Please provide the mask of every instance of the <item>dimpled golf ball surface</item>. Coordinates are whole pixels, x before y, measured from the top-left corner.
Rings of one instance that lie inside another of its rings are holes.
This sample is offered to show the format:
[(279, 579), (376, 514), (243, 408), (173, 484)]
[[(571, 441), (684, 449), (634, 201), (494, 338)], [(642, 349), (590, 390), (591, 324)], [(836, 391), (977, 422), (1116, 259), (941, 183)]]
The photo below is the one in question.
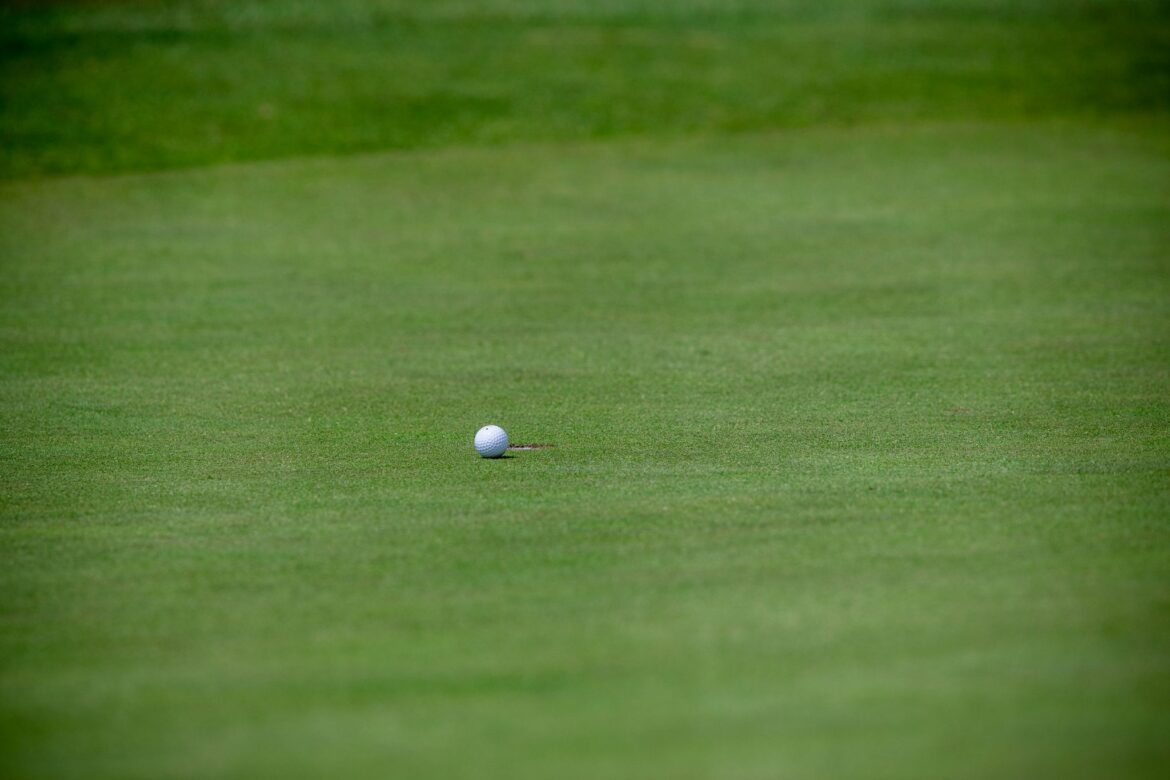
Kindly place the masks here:
[(506, 432), (497, 425), (487, 425), (480, 429), (475, 436), (474, 443), (476, 451), (484, 458), (497, 458), (504, 454), (508, 446), (508, 438)]

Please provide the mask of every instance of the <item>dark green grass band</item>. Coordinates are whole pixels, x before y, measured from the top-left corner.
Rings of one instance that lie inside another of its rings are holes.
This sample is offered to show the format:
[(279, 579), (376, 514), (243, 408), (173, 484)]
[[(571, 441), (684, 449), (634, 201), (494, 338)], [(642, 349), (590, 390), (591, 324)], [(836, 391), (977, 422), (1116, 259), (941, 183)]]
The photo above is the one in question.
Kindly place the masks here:
[(0, 176), (11, 178), (50, 173), (123, 171), (383, 149), (638, 135), (707, 133), (877, 121), (1093, 116), (1166, 110), (1170, 100), (1170, 22), (1164, 3), (857, 0), (830, 2), (488, 2), (245, 2), (96, 3), (19, 6), (0, 12)]

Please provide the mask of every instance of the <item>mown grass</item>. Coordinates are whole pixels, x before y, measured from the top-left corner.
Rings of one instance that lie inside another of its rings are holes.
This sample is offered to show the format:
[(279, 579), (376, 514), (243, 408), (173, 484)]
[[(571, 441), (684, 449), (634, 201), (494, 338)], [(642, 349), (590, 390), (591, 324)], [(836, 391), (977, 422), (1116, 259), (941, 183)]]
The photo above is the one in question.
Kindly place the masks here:
[[(4, 189), (4, 520), (3, 731), (8, 772), (18, 776), (277, 776), (324, 771), (425, 776), (873, 776), (1102, 775), (1154, 776), (1164, 760), (1168, 455), (1165, 146), (1157, 133), (949, 126), (916, 130), (821, 131), (706, 142), (536, 147), (223, 168), (207, 172), (11, 185)], [(488, 419), (553, 448), (491, 463), (473, 456), (469, 435)]]
[[(1170, 612), (1170, 123), (1165, 114), (1165, 4), (1146, 2), (577, 2), (246, 2), (6, 5), (0, 139), (0, 711), (0, 775), (7, 777), (831, 778), (1160, 777), (1168, 756)], [(491, 462), (475, 457), (470, 437), (486, 421), (550, 447)]]
[(1127, 1), (1029, 2), (870, 0), (866, 2), (612, 3), (560, 2), (418, 3), (353, 1), (329, 4), (248, 0), (244, 2), (170, 2), (18, 7), (0, 13), (0, 95), (0, 176), (11, 178), (50, 173), (119, 171), (383, 149), (659, 134), (692, 134), (876, 121), (1006, 118), (1164, 111), (1170, 100), (1170, 22), (1164, 2)]

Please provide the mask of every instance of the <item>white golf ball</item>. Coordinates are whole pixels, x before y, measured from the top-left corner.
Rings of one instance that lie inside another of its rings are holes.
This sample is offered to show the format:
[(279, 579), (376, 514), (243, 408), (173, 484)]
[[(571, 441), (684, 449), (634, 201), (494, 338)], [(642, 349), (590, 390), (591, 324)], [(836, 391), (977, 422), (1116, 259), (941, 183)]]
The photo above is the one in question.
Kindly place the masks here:
[(508, 435), (501, 427), (494, 425), (488, 425), (481, 428), (476, 434), (474, 440), (475, 449), (483, 458), (497, 458), (503, 455), (508, 446)]

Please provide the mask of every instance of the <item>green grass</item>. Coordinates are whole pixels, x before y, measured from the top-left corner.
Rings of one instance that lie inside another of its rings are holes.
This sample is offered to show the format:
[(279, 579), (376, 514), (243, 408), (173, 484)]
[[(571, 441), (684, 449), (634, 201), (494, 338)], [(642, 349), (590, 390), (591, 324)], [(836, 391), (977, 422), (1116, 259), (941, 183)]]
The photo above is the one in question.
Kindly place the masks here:
[[(248, 2), (6, 6), (0, 182), (0, 776), (16, 778), (305, 777), (518, 778), (1155, 778), (1170, 761), (1170, 121), (1166, 115), (1165, 4), (1137, 2), (616, 2)], [(514, 440), (556, 445), (493, 462), (475, 457), (470, 437), (485, 422), (504, 424)], [(281, 132), (242, 121), (260, 100), (271, 100)], [(397, 114), (376, 109), (385, 94), (417, 97)], [(203, 135), (195, 116), (232, 132)], [(471, 95), (506, 107), (477, 113)]]
[[(875, 776), (874, 761), (902, 777), (1151, 774), (1166, 757), (1170, 456), (1167, 144), (1137, 132), (943, 126), (934, 128), (764, 135), (729, 141), (456, 151), (5, 187), (4, 318), (3, 729), (11, 771), (30, 776), (286, 775), (315, 765), (423, 776)], [(557, 448), (484, 462), (470, 452), (470, 433), (487, 420)]]
[(0, 177), (187, 166), (210, 163), (399, 148), (668, 134), (677, 135), (879, 121), (1095, 116), (1170, 108), (1170, 6), (1157, 0), (787, 0), (596, 2), (592, 0), (388, 1), (170, 0), (146, 3), (98, 3), (80, 8), (37, 5), (0, 11), (0, 166)]

